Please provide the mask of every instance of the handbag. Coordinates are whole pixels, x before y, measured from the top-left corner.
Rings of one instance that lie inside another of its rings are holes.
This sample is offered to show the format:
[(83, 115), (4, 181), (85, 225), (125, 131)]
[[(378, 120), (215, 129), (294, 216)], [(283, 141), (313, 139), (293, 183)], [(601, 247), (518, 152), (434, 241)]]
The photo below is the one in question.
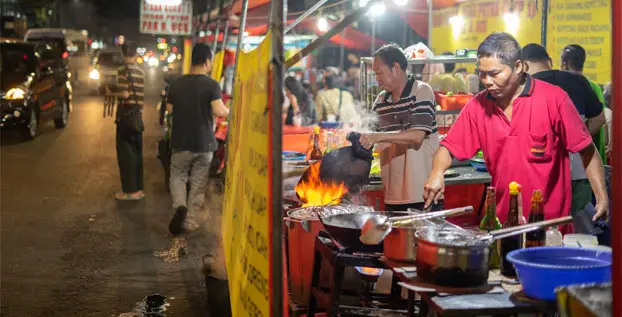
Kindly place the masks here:
[(129, 105), (118, 107), (119, 117), (118, 123), (121, 129), (129, 133), (139, 133), (144, 131), (144, 126), (142, 118), (141, 110), (139, 104), (138, 97), (136, 93), (134, 88), (133, 81), (129, 68), (126, 63), (125, 67), (127, 72), (128, 79), (132, 93), (136, 102), (136, 106), (129, 106)]

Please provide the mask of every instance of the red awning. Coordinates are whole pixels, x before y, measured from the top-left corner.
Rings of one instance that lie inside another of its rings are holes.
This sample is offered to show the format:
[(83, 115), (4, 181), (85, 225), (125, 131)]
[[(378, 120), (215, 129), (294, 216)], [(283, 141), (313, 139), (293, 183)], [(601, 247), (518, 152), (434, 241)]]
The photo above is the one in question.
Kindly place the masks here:
[[(340, 33), (330, 38), (330, 42), (339, 45), (343, 44), (346, 48), (360, 50), (369, 50), (372, 46), (372, 37), (365, 33), (349, 25), (344, 31), (344, 35), (343, 39)], [(313, 32), (319, 36), (323, 34), (323, 32), (319, 31), (317, 27), (317, 17), (310, 17), (299, 24), (306, 29)], [(378, 48), (388, 42), (376, 37), (375, 42), (375, 47)], [(328, 20), (329, 26), (334, 27), (339, 21)]]

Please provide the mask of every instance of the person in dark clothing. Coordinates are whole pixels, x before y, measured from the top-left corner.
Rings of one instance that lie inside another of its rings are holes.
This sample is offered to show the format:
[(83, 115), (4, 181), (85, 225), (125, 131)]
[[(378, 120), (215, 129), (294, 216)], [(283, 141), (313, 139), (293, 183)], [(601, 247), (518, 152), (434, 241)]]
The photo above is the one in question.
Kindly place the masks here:
[[(215, 150), (218, 146), (214, 133), (214, 116), (226, 117), (229, 111), (225, 106), (221, 98), (220, 84), (207, 75), (211, 69), (212, 50), (208, 45), (199, 43), (192, 49), (192, 65), (190, 73), (174, 80), (169, 87), (167, 99), (167, 110), (172, 116), (172, 123), (171, 146), (172, 150), (170, 187), (175, 213), (169, 224), (169, 231), (174, 235), (180, 235), (185, 229), (189, 230), (192, 225), (185, 223), (188, 212), (192, 215), (197, 214), (203, 206), (211, 161)], [(190, 188), (189, 193), (186, 189), (190, 180)]]
[[(581, 117), (585, 122), (592, 135), (598, 132), (605, 121), (603, 109), (603, 105), (586, 78), (579, 74), (561, 70), (552, 70), (552, 61), (545, 48), (538, 44), (527, 44), (522, 51), (526, 71), (537, 79), (545, 81), (561, 88), (567, 93)], [(594, 233), (593, 224), (585, 212), (585, 208), (591, 202), (592, 192), (581, 157), (573, 153), (570, 157), (571, 184), (572, 190), (571, 213), (573, 217), (575, 231), (579, 233)]]
[(315, 124), (317, 120), (315, 105), (303, 87), (301, 82), (294, 77), (290, 76), (285, 78), (284, 84), (285, 88), (285, 95), (289, 101), (289, 105), (287, 108), (287, 115), (285, 124), (292, 125), (294, 121), (294, 116), (300, 116), (301, 120), (301, 125), (306, 126)]
[(127, 42), (121, 48), (124, 58), (124, 64), (117, 69), (118, 85), (113, 88), (115, 92), (111, 92), (111, 87), (107, 87), (107, 95), (119, 98), (115, 123), (117, 124), (116, 135), (116, 148), (122, 186), (122, 191), (115, 194), (116, 200), (139, 200), (144, 198), (143, 185), (142, 133), (144, 129), (142, 118), (142, 112), (144, 97), (144, 73), (136, 63), (136, 46)]

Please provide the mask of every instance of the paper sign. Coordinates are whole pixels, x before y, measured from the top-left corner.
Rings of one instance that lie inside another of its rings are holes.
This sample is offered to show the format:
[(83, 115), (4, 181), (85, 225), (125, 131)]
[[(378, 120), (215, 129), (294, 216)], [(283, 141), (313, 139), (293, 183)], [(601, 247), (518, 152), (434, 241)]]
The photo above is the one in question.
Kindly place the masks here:
[(190, 35), (192, 30), (192, 1), (184, 0), (181, 4), (177, 5), (149, 4), (147, 0), (141, 0), (139, 29), (140, 33), (163, 35)]

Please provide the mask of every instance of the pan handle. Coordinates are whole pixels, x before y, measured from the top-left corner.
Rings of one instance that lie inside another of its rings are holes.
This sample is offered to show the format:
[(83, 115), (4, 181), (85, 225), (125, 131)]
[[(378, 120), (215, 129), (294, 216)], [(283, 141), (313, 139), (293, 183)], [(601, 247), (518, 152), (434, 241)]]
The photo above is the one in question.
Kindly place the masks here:
[(568, 223), (572, 221), (572, 216), (565, 216), (567, 217), (562, 217), (539, 222), (531, 223), (523, 225), (491, 231), (490, 230), (489, 234), (494, 239), (498, 239), (513, 235), (531, 231), (560, 225)]
[(474, 209), (472, 206), (466, 206), (457, 208), (440, 211), (420, 214), (409, 216), (391, 217), (389, 220), (393, 226), (398, 225), (407, 225), (413, 223), (417, 221), (435, 218), (446, 217), (454, 216), (462, 214), (473, 213)]

